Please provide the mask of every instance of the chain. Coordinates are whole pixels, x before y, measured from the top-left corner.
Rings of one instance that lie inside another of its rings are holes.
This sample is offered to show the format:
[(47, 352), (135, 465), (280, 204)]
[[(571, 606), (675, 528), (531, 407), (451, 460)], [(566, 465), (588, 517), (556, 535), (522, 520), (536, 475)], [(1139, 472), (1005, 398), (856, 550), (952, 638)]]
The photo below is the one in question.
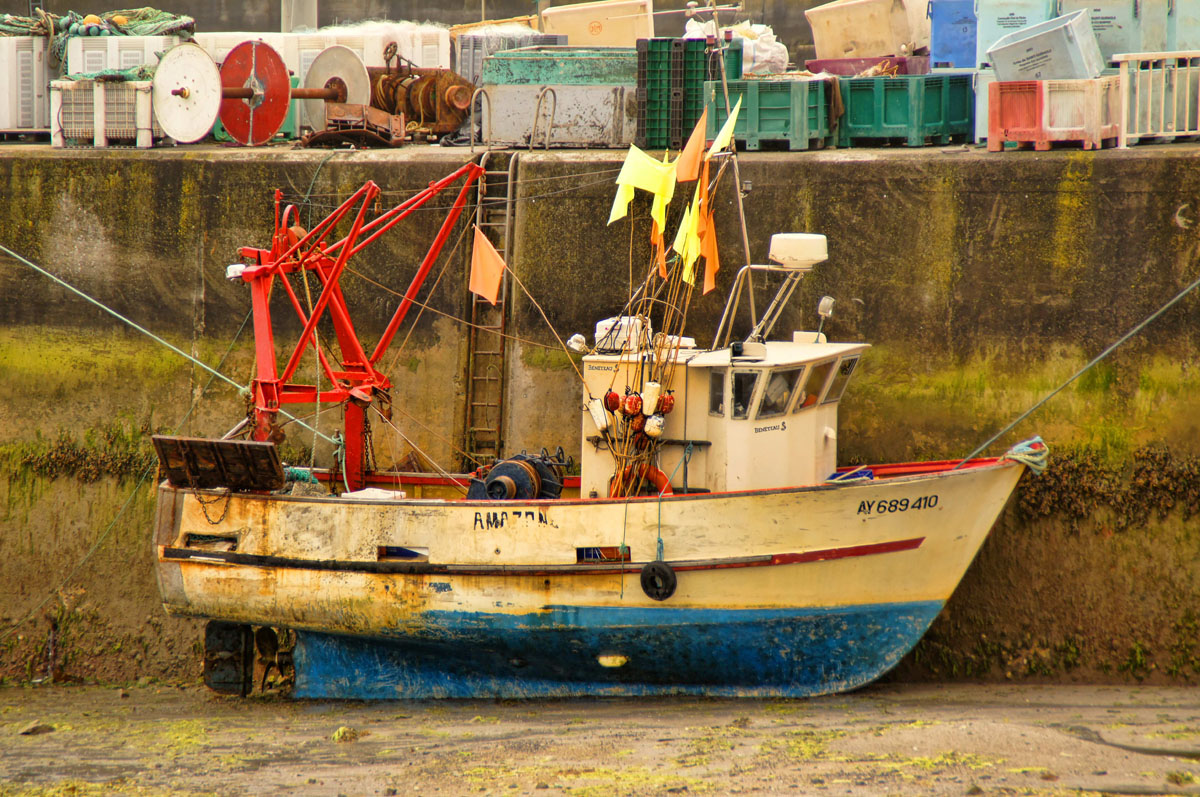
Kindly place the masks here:
[[(232, 489), (227, 488), (223, 496), (217, 496), (213, 500), (206, 502), (199, 492), (196, 480), (191, 470), (188, 456), (183, 457), (184, 470), (190, 486), (197, 501), (207, 522), (211, 525), (218, 525), (223, 522), (228, 512), (231, 503)], [(219, 517), (215, 521), (209, 514), (208, 507), (221, 501), (224, 497), (224, 506)]]
[[(197, 491), (194, 495), (201, 508), (206, 521), (211, 525), (218, 525), (223, 522), (228, 512), (231, 502), (232, 490), (227, 488), (223, 496), (219, 496), (207, 502), (202, 498)], [(213, 505), (221, 501), (224, 497), (224, 505), (218, 518), (214, 520), (210, 515), (208, 510), (208, 506)]]
[(374, 472), (376, 468), (375, 452), (373, 446), (373, 438), (372, 427), (370, 423), (368, 414), (364, 411), (363, 418), (363, 435), (365, 447), (366, 461), (367, 472)]

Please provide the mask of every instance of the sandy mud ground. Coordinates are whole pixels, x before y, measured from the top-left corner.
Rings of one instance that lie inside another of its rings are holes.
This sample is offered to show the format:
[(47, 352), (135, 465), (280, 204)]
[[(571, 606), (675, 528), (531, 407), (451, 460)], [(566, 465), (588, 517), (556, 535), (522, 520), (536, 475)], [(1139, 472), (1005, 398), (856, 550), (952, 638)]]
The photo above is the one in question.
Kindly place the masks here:
[(557, 794), (590, 795), (725, 793), (812, 794), (1074, 794), (1082, 791), (1134, 794), (1200, 794), (1200, 688), (939, 686), (888, 684), (841, 696), (800, 701), (670, 699), (559, 701), (470, 701), (395, 703), (297, 702), (272, 697), (231, 700), (191, 686), (0, 688), (0, 794), (210, 793), (215, 794)]

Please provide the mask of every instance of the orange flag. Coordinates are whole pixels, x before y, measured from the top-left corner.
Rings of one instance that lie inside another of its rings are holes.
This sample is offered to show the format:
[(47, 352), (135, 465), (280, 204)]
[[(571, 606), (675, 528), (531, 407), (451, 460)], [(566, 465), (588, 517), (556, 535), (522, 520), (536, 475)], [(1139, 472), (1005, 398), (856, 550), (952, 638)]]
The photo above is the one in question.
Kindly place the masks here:
[(652, 246), (656, 264), (657, 262), (659, 276), (664, 280), (668, 278), (668, 273), (666, 267), (666, 251), (665, 244), (662, 233), (658, 228), (657, 222), (652, 220), (651, 239)]
[(705, 160), (703, 167), (702, 186), (704, 193), (704, 202), (702, 210), (704, 217), (702, 224), (700, 248), (700, 253), (705, 259), (705, 271), (702, 295), (706, 294), (714, 289), (716, 285), (716, 275), (720, 268), (715, 231), (714, 214), (707, 191), (709, 180), (709, 161)]
[(707, 109), (706, 107), (676, 162), (676, 182), (694, 181), (698, 179), (701, 160), (704, 153), (706, 141)]
[(503, 273), (506, 267), (502, 258), (490, 241), (476, 225), (474, 238), (469, 286), (470, 291), (489, 301), (492, 305), (496, 304)]

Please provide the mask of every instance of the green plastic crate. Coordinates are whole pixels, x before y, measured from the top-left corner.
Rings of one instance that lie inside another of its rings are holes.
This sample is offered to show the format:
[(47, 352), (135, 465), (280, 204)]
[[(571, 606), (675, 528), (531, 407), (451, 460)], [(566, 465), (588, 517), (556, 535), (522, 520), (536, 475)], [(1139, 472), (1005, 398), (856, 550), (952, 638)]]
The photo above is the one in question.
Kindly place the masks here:
[[(638, 132), (635, 140), (639, 147), (681, 149), (699, 120), (705, 106), (704, 85), (707, 78), (720, 76), (712, 70), (719, 69), (719, 62), (708, 52), (705, 39), (658, 38), (637, 40)], [(730, 79), (740, 78), (742, 61), (741, 40), (736, 38), (724, 54), (726, 72)]]
[(911, 75), (907, 76), (862, 78), (839, 81), (845, 113), (837, 124), (838, 145), (850, 147), (897, 142), (910, 146), (924, 146), (930, 142), (941, 145), (971, 140), (974, 130), (974, 92), (970, 75)]
[[(728, 85), (730, 107), (736, 106), (739, 97), (743, 102), (734, 126), (734, 140), (745, 145), (747, 150), (759, 150), (764, 142), (778, 142), (786, 144), (789, 150), (802, 150), (822, 146), (829, 136), (828, 105), (826, 99), (827, 83), (822, 80), (729, 80)], [(708, 115), (706, 135), (709, 140), (713, 139), (727, 118), (721, 82), (709, 81), (704, 84)]]

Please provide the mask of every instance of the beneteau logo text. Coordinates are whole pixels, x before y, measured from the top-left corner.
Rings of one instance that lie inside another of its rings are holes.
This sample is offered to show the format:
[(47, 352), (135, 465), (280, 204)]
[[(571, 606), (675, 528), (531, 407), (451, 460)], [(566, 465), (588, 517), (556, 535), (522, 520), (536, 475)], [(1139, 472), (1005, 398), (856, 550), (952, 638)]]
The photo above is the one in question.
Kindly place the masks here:
[(755, 433), (759, 433), (773, 431), (781, 431), (786, 430), (786, 421), (783, 421), (778, 424), (760, 427), (755, 427)]

